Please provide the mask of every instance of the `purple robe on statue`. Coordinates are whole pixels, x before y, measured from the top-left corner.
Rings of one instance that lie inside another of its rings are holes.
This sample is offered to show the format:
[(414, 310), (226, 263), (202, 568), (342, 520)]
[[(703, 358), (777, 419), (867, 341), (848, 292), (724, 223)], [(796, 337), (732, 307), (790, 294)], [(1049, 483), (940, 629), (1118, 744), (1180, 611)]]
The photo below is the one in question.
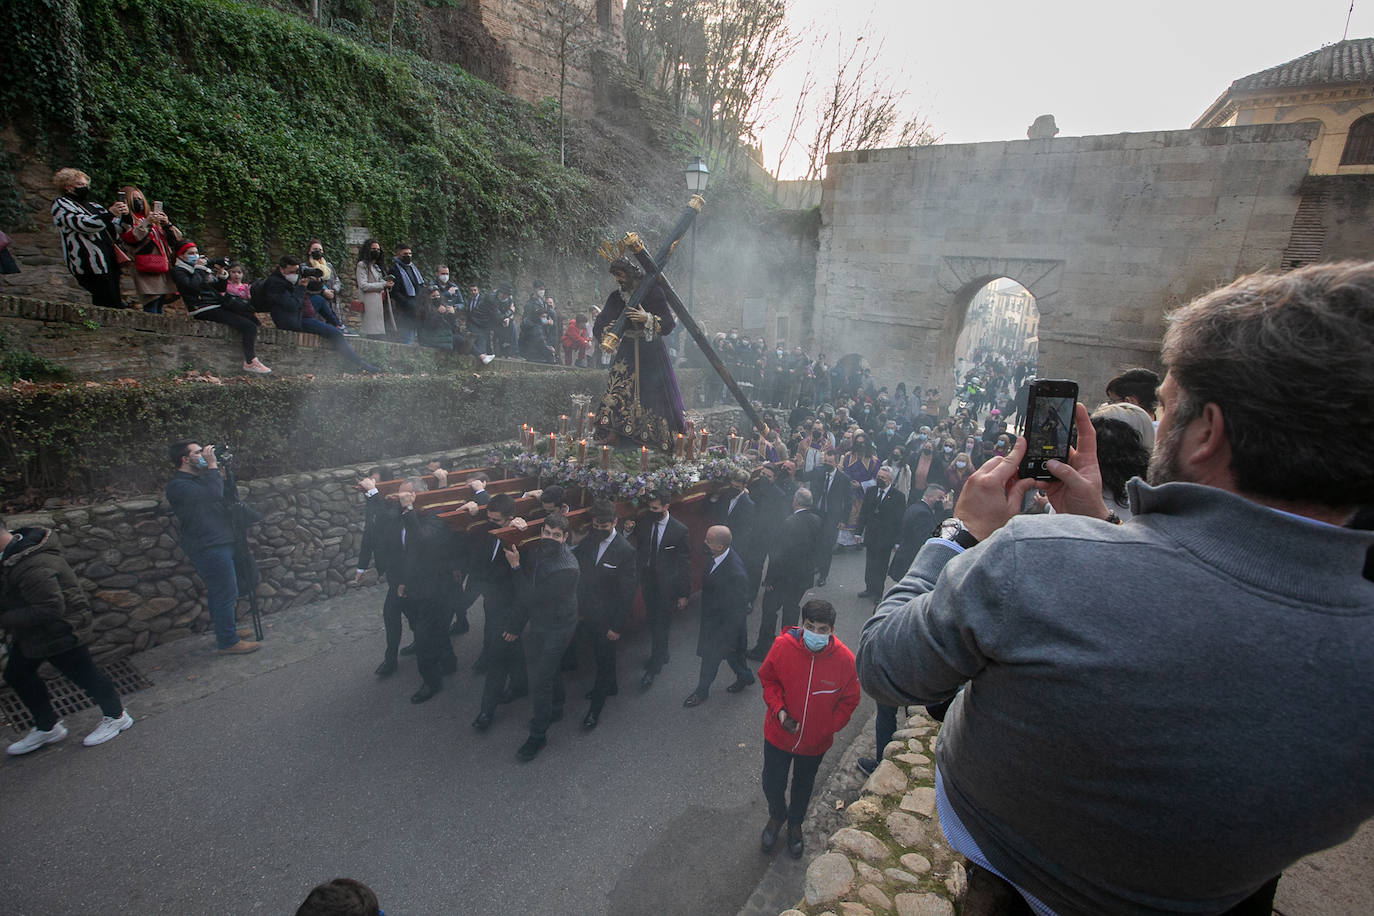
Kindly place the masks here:
[[(686, 432), (682, 399), (663, 338), (676, 324), (660, 286), (656, 284), (643, 299), (641, 306), (659, 320), (657, 333), (650, 327), (640, 328), (627, 321), (619, 346), (611, 360), (608, 385), (597, 412), (596, 424), (599, 429), (612, 431), (619, 436), (663, 451), (672, 451), (676, 434)], [(603, 334), (623, 312), (627, 297), (618, 290), (611, 293), (593, 328), (592, 339), (599, 343)]]

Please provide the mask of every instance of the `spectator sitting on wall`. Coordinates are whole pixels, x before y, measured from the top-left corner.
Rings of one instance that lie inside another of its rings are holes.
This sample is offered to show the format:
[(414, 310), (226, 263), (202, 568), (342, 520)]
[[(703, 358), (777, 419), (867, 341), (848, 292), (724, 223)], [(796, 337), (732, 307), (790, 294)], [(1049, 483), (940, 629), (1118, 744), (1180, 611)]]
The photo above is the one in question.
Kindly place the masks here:
[(291, 255), (284, 255), (279, 260), (277, 269), (267, 276), (262, 284), (261, 295), (277, 328), (322, 336), (329, 340), (337, 351), (364, 372), (381, 372), (379, 368), (368, 363), (353, 350), (338, 328), (315, 317), (307, 317), (304, 311), (306, 303), (304, 291), (300, 285), (299, 259)]
[(213, 269), (202, 259), (194, 242), (185, 239), (177, 249), (177, 257), (172, 270), (173, 279), (189, 315), (199, 320), (210, 321), (228, 326), (242, 336), (243, 370), (266, 375), (270, 370), (254, 355), (258, 323), (250, 308), (245, 310), (222, 296), (229, 279), (227, 266)]

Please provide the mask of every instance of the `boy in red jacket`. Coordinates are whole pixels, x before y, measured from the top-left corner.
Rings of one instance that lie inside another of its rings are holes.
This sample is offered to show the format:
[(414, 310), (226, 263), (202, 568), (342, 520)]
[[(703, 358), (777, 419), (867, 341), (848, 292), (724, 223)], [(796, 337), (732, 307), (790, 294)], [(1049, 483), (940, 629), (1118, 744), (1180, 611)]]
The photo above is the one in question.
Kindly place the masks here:
[[(764, 760), (762, 784), (770, 815), (761, 837), (763, 851), (772, 852), (784, 819), (788, 825), (787, 850), (794, 859), (803, 854), (802, 825), (821, 761), (835, 734), (846, 726), (861, 697), (853, 654), (833, 633), (837, 613), (829, 602), (813, 598), (801, 607), (802, 627), (787, 627), (774, 641), (758, 672), (767, 709), (764, 727)], [(785, 796), (789, 768), (792, 774), (791, 799)]]

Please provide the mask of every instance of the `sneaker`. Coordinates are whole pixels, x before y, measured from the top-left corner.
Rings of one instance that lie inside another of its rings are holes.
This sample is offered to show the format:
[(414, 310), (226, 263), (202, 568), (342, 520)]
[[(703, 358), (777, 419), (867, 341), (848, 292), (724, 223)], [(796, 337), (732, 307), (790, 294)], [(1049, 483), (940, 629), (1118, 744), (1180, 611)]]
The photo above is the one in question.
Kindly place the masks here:
[(127, 711), (123, 710), (118, 718), (105, 716), (94, 730), (83, 739), (83, 746), (92, 747), (105, 743), (133, 725), (134, 721)]
[(241, 639), (229, 647), (218, 649), (218, 654), (223, 655), (243, 655), (258, 651), (261, 648), (260, 643)]
[(60, 720), (51, 730), (41, 731), (33, 727), (27, 735), (7, 747), (7, 753), (12, 756), (17, 756), (29, 753), (45, 745), (55, 743), (65, 738), (69, 732)]
[(251, 362), (244, 363), (242, 368), (246, 371), (259, 374), (270, 374), (272, 370), (264, 365), (258, 358), (254, 358)]
[(357, 337), (360, 335), (355, 331), (348, 327), (344, 327), (340, 328), (342, 335), (346, 337)]
[(496, 357), (492, 354), (483, 354), (480, 358), (480, 360), (483, 365), (487, 365), (491, 363)]

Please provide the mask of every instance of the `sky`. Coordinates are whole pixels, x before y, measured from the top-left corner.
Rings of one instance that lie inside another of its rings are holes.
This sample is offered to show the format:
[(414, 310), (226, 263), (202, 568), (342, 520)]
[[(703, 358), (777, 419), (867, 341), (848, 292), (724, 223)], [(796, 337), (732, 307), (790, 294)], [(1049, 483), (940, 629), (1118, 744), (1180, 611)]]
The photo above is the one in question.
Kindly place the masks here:
[[(1128, 4), (1081, 0), (964, 0), (789, 0), (789, 26), (803, 36), (861, 34), (868, 22), (867, 41), (882, 42), (882, 66), (907, 93), (907, 108), (925, 115), (945, 143), (1024, 139), (1027, 128), (1039, 114), (1054, 114), (1062, 136), (1188, 128), (1233, 80), (1287, 61), (1341, 39), (1351, 0), (1161, 0)], [(761, 132), (765, 165), (774, 169), (809, 55), (805, 43), (773, 79), (772, 124)], [(1348, 37), (1374, 37), (1374, 0), (1356, 0)], [(779, 177), (800, 177), (805, 157), (792, 154)], [(834, 47), (820, 58), (834, 73)]]

